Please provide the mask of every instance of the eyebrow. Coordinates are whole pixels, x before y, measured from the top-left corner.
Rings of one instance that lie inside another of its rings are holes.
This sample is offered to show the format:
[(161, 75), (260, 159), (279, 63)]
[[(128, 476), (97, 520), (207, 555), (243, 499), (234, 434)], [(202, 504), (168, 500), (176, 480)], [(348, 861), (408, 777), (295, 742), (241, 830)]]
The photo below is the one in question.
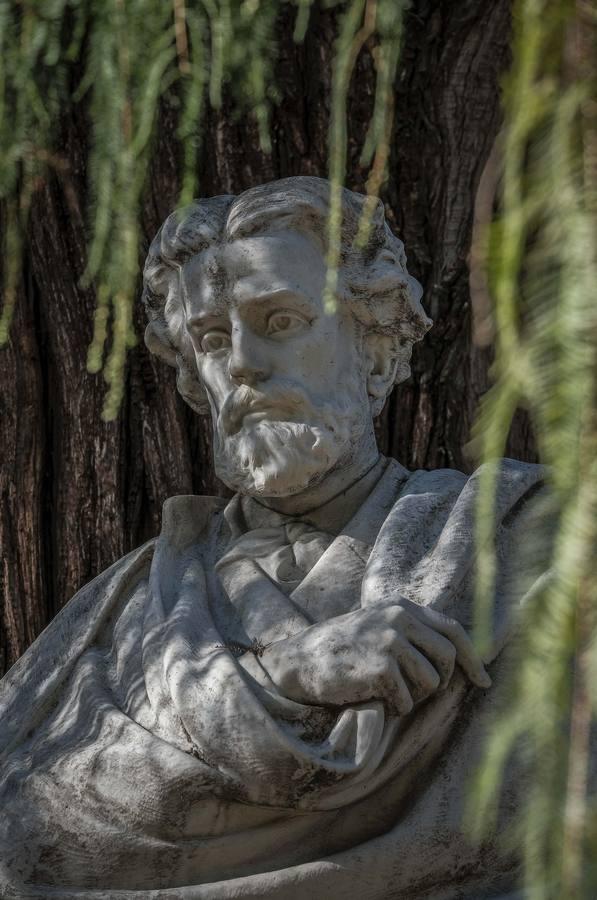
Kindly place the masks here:
[[(282, 288), (257, 294), (249, 293), (245, 297), (235, 298), (235, 303), (242, 307), (252, 304), (259, 305), (286, 298), (306, 310), (314, 311), (315, 305), (312, 299), (300, 291), (290, 287)], [(225, 317), (230, 304), (220, 302), (211, 309), (194, 313), (187, 318), (187, 325), (192, 326), (200, 325), (207, 321)]]
[(245, 296), (236, 297), (235, 300), (241, 306), (251, 303), (259, 304), (287, 298), (296, 301), (305, 306), (313, 306), (313, 300), (299, 290), (291, 287), (286, 287), (260, 293), (249, 293)]

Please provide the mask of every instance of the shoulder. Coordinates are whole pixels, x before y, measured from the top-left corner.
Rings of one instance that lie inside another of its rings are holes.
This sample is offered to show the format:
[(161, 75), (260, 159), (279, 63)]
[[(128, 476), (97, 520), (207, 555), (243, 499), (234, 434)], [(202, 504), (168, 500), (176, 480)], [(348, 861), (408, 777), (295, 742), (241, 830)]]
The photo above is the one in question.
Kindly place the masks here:
[(454, 469), (420, 470), (407, 473), (401, 485), (393, 511), (393, 522), (411, 523), (420, 538), (423, 533), (437, 533), (447, 527), (450, 532), (462, 536), (469, 533), (472, 539), (476, 517), (482, 508), (492, 511), (495, 523), (513, 524), (515, 520), (522, 521), (520, 514), (524, 510), (538, 505), (529, 501), (537, 496), (547, 498), (549, 493), (546, 483), (547, 470), (541, 465), (525, 463), (510, 459), (502, 459), (482, 465), (470, 475)]
[(456, 500), (470, 498), (478, 493), (484, 484), (488, 489), (495, 488), (497, 494), (514, 499), (545, 484), (547, 472), (545, 466), (523, 462), (507, 458), (484, 463), (471, 474), (467, 474), (455, 469), (417, 470), (409, 472), (402, 489), (402, 494), (427, 494), (449, 496)]
[(205, 495), (176, 495), (166, 500), (162, 509), (162, 524), (159, 542), (172, 544), (181, 547), (204, 540), (211, 532), (215, 520), (221, 516), (229, 501), (220, 497)]
[(11, 668), (0, 682), (0, 718), (5, 726), (0, 741), (0, 750), (16, 736), (13, 732), (19, 732), (24, 708), (32, 711), (43, 709), (57, 686), (64, 678), (82, 652), (93, 640), (116, 606), (122, 606), (147, 578), (151, 564), (155, 542), (155, 538), (122, 557), (81, 588), (58, 613), (28, 649)]
[(0, 751), (15, 740), (21, 731), (23, 706), (29, 710), (29, 719), (41, 713), (84, 651), (97, 641), (99, 635), (113, 623), (134, 598), (144, 606), (152, 563), (157, 549), (165, 543), (200, 541), (209, 531), (214, 516), (225, 507), (226, 501), (214, 497), (182, 495), (169, 498), (163, 505), (161, 534), (122, 557), (82, 587), (60, 611), (0, 682), (0, 718), (3, 722), (3, 732), (0, 741)]
[[(67, 641), (71, 646), (98, 627), (117, 605), (122, 605), (132, 593), (136, 591), (139, 583), (147, 580), (154, 555), (161, 540), (183, 542), (200, 541), (209, 531), (214, 516), (225, 507), (226, 501), (216, 497), (193, 495), (172, 496), (164, 502), (162, 510), (162, 526), (160, 535), (126, 554), (83, 586), (64, 606), (25, 654), (7, 674), (13, 676), (25, 665), (25, 657), (39, 654), (43, 646)], [(5, 688), (6, 677), (2, 682)]]

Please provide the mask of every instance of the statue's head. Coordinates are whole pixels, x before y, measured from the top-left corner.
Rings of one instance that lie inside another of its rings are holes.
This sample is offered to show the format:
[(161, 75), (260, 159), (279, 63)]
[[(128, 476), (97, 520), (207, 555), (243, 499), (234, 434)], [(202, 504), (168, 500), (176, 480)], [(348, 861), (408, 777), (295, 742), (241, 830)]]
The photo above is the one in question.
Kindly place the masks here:
[(367, 244), (360, 250), (354, 246), (365, 197), (343, 189), (340, 260), (335, 308), (331, 313), (324, 309), (329, 182), (315, 177), (294, 177), (252, 188), (237, 196), (220, 196), (195, 202), (169, 216), (151, 244), (144, 271), (144, 299), (149, 319), (145, 339), (149, 348), (177, 370), (177, 388), (186, 402), (199, 413), (212, 412), (216, 474), (233, 489), (266, 497), (292, 495), (317, 482), (350, 459), (364, 436), (372, 434), (372, 422), (395, 384), (408, 377), (412, 346), (431, 325), (420, 304), (422, 288), (407, 272), (403, 244), (389, 231), (381, 202), (377, 203)]

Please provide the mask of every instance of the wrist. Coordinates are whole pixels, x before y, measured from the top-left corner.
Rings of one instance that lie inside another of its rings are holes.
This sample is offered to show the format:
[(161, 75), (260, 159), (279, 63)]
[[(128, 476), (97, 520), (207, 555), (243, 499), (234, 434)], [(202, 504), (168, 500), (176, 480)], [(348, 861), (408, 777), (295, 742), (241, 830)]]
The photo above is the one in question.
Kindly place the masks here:
[(237, 659), (237, 662), (250, 677), (264, 688), (270, 690), (276, 690), (277, 686), (271, 677), (267, 669), (263, 664), (261, 659), (262, 653), (258, 654), (252, 650), (247, 652)]

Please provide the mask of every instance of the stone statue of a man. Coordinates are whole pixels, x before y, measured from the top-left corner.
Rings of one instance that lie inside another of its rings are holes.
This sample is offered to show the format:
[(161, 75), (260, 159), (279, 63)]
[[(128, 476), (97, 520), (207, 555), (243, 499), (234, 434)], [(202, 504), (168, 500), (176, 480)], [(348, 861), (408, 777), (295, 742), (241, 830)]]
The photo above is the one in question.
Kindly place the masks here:
[[(482, 663), (470, 643), (473, 568), (473, 516), (478, 479), (450, 470), (409, 472), (377, 451), (372, 422), (395, 384), (408, 376), (411, 347), (429, 328), (418, 283), (407, 274), (403, 245), (390, 232), (379, 204), (365, 248), (354, 245), (364, 198), (344, 190), (340, 264), (335, 310), (324, 307), (326, 225), (329, 185), (319, 178), (296, 177), (193, 204), (167, 219), (151, 246), (145, 269), (146, 341), (151, 350), (177, 369), (179, 392), (195, 410), (212, 413), (216, 472), (236, 493), (229, 503), (213, 497), (179, 496), (165, 502), (161, 536), (122, 559), (78, 593), (3, 681), (1, 694), (0, 895), (6, 898), (322, 898), (482, 898), (509, 888), (517, 860), (502, 854), (492, 838), (476, 847), (462, 830), (465, 785), (480, 753), (485, 719), (503, 674), (502, 652), (522, 590), (513, 577), (529, 494), (541, 488), (540, 467), (503, 461), (496, 512), (498, 555), (493, 650)], [(513, 777), (504, 799), (503, 822), (514, 809), (517, 786)]]

